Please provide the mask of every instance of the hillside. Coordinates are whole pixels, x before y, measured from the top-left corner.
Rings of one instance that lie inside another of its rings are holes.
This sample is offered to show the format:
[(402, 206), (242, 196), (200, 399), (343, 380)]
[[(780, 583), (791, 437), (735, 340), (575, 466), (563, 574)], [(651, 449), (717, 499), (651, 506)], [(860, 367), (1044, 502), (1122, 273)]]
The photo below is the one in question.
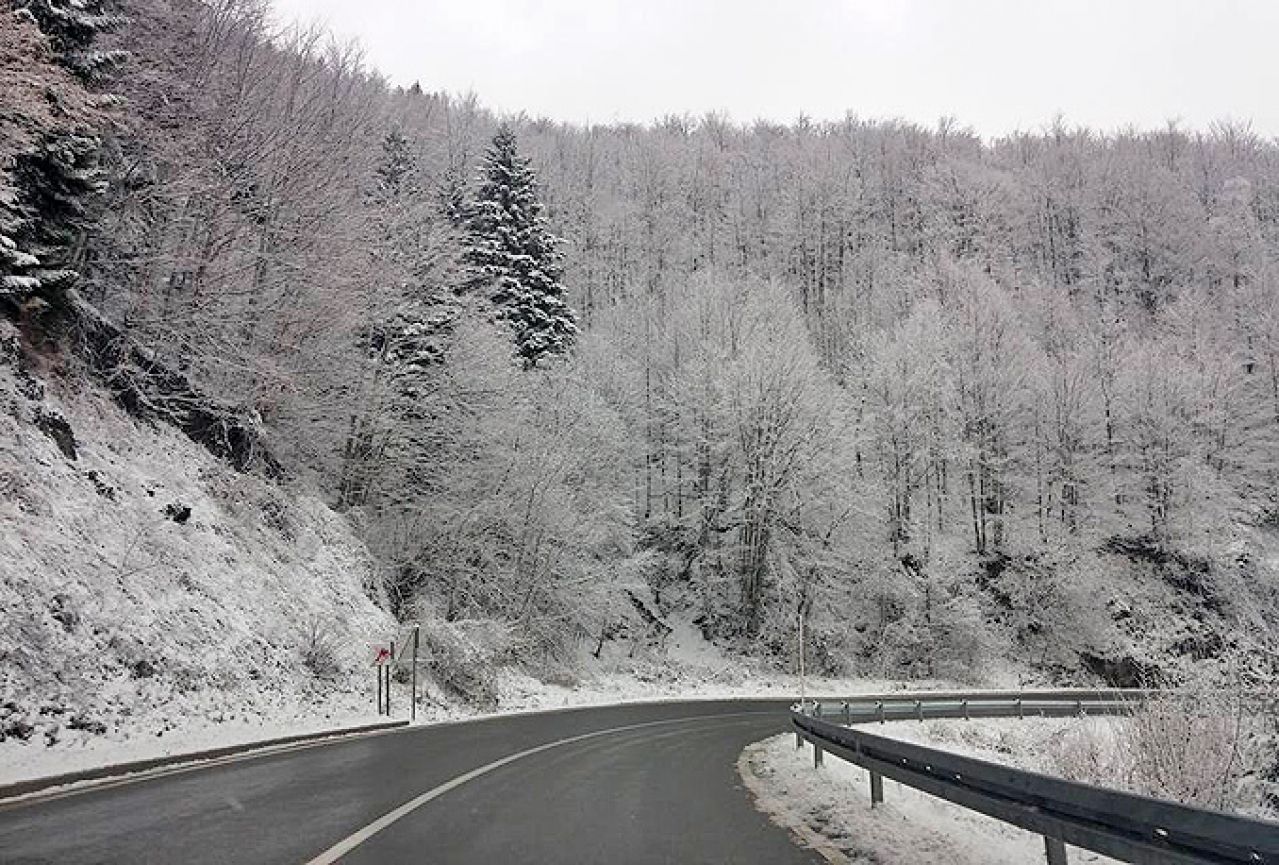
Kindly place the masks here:
[(0, 630), (0, 754), (9, 774), (53, 744), (66, 751), (101, 740), (125, 742), (161, 738), (177, 727), (188, 749), (202, 726), (242, 726), (247, 738), (291, 721), (298, 726), (322, 726), (325, 719), (371, 716), (368, 643), (383, 641), (394, 631), (369, 554), (347, 523), (303, 490), (280, 487), (251, 474), (237, 472), (169, 426), (139, 424), (69, 358), (24, 349), (13, 325), (0, 321), (0, 553), (0, 601), (5, 625)]

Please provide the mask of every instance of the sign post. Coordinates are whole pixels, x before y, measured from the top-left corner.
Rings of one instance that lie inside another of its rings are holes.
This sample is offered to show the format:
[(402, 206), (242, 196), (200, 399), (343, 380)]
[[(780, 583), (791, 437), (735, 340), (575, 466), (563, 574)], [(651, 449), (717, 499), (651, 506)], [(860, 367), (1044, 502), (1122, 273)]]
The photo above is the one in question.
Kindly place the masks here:
[(420, 629), (420, 625), (415, 624), (413, 631), (413, 644), (411, 664), (411, 700), (410, 721), (415, 721), (416, 715), (417, 693), (417, 669)]
[(386, 678), (385, 697), (384, 693), (384, 671), (389, 670), (388, 663), (393, 657), (392, 652), (381, 646), (375, 646), (376, 651), (374, 663), (377, 680), (377, 714), (390, 714), (389, 704), (390, 698), (390, 680), (388, 675)]
[(386, 672), (386, 716), (391, 717), (391, 693), (392, 673), (395, 661), (395, 642), (393, 639), (390, 644), (390, 650), (387, 664), (385, 668)]

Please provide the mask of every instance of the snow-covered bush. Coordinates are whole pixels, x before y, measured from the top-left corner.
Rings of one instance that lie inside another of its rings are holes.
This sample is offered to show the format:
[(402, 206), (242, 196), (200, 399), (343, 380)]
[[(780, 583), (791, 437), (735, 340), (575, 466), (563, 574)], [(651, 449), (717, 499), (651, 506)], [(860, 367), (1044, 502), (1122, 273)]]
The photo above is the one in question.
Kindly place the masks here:
[(498, 696), (498, 668), (510, 660), (511, 630), (509, 626), (493, 620), (474, 620), (447, 622), (438, 619), (425, 621), (421, 629), (422, 658), (429, 673), (446, 692), (478, 708), (491, 709), (496, 707)]
[(300, 632), (299, 649), (302, 663), (316, 678), (325, 680), (337, 677), (342, 670), (333, 634), (325, 620), (319, 617), (311, 617)]
[(1140, 794), (1218, 810), (1265, 814), (1267, 807), (1265, 776), (1271, 771), (1273, 734), (1272, 721), (1253, 698), (1241, 698), (1214, 690), (1200, 689), (1149, 700), (1128, 718), (1084, 721), (1067, 731), (1056, 747), (1053, 769), (1065, 777), (1103, 786), (1117, 786)]

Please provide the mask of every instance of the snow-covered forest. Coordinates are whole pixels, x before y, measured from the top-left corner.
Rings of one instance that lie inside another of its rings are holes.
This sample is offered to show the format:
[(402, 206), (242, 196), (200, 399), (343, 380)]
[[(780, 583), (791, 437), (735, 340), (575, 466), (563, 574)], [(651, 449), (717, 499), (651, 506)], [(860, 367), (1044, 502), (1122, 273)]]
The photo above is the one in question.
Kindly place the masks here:
[[(1275, 672), (1279, 582), (1279, 146), (1241, 124), (1115, 132), (1058, 125), (985, 141), (952, 119), (928, 128), (885, 120), (740, 124), (715, 115), (587, 127), (492, 113), (475, 97), (388, 86), (359, 56), (318, 30), (279, 30), (256, 0), (16, 0), (0, 25), (0, 300), (34, 357), (72, 356), (141, 416), (168, 419), (239, 469), (333, 509), (373, 555), (371, 598), (400, 620), (492, 622), (504, 659), (536, 671), (571, 669), (574, 659), (679, 611), (724, 649), (793, 670), (801, 620), (810, 665), (825, 673), (982, 679), (1010, 669), (1028, 682), (1179, 682), (1206, 669), (1246, 682)], [(194, 418), (193, 393), (217, 408), (218, 436)]]

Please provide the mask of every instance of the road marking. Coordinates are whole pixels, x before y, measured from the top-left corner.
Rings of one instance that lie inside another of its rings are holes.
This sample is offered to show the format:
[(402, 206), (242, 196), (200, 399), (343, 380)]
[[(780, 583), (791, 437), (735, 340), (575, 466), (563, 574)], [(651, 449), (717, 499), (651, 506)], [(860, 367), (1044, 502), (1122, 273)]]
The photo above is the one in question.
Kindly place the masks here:
[(331, 865), (374, 835), (431, 801), (470, 781), (517, 761), (555, 748), (607, 735), (647, 728), (693, 721), (716, 720), (738, 717), (776, 714), (771, 712), (741, 712), (737, 713), (693, 716), (641, 723), (596, 731), (551, 742), (512, 754), (460, 775), (412, 799), (369, 824), (308, 861), (305, 865)]
[(329, 745), (347, 743), (366, 738), (370, 738), (424, 728), (404, 726), (393, 728), (334, 735), (296, 743), (254, 747), (249, 743), (244, 752), (217, 757), (193, 760), (168, 766), (161, 766), (119, 776), (72, 782), (65, 785), (33, 791), (29, 793), (0, 800), (0, 812), (8, 811), (76, 796), (128, 786), (237, 763)]

